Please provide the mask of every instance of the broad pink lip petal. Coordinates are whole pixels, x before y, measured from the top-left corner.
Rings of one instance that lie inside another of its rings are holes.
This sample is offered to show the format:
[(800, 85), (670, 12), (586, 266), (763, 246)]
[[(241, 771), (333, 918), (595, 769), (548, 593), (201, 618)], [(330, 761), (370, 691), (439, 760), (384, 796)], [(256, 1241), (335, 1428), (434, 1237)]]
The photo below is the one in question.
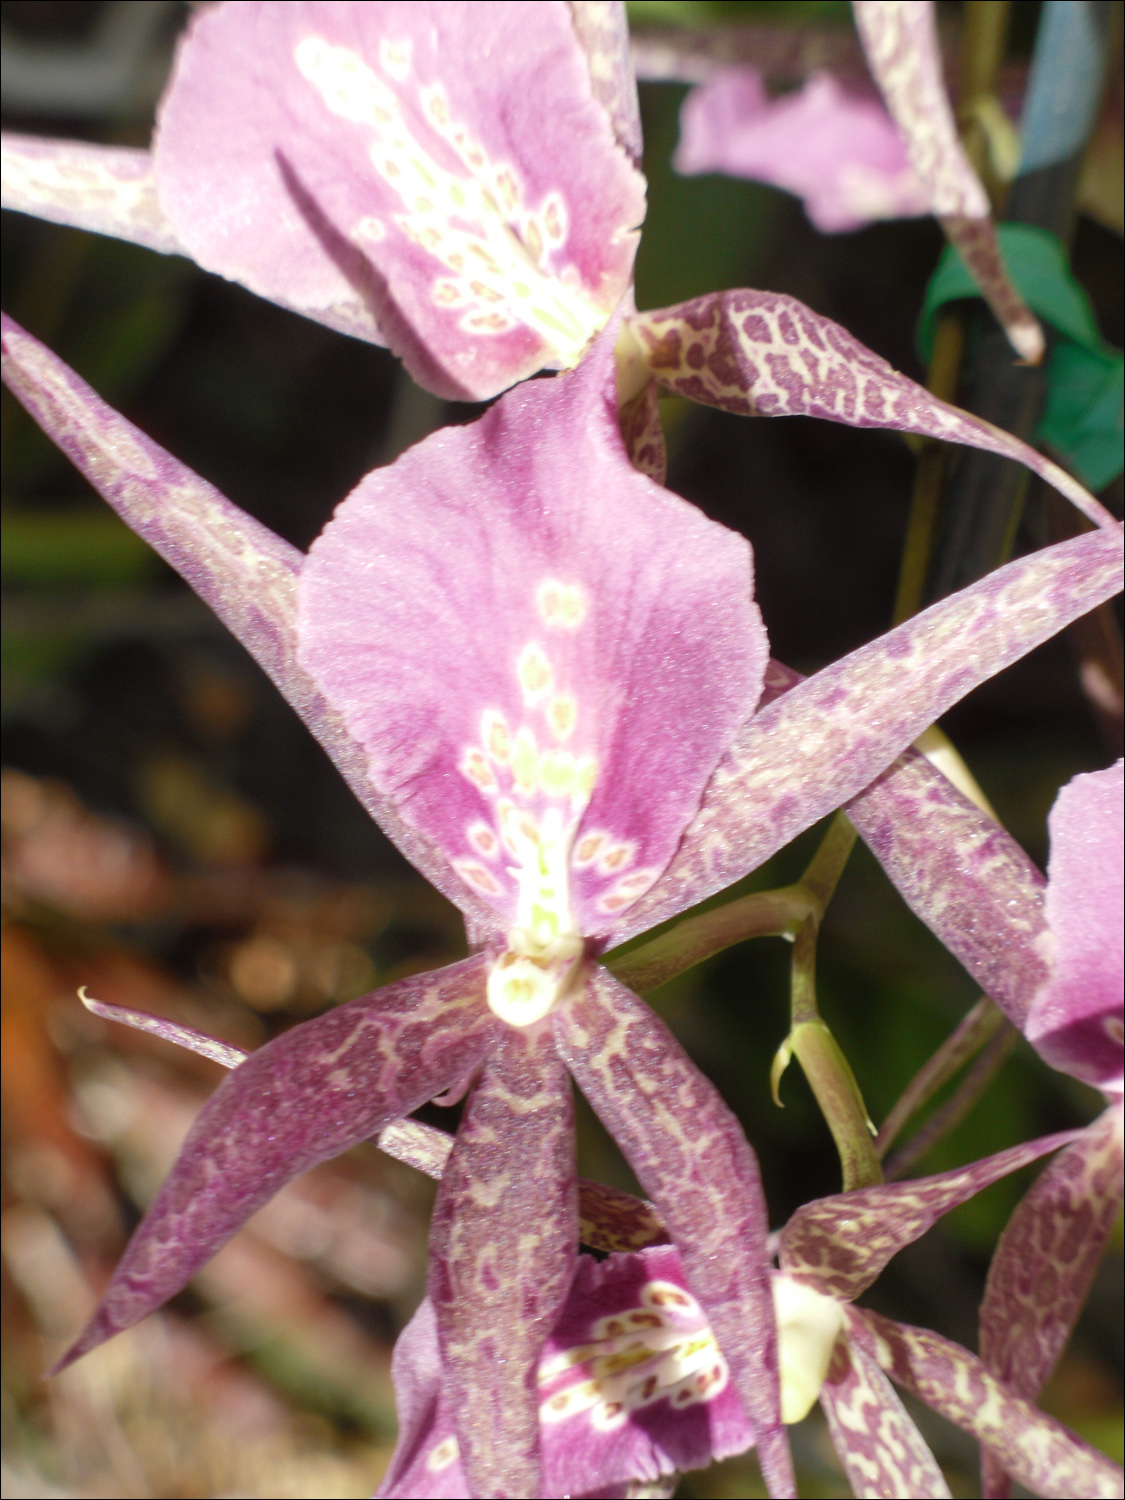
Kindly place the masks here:
[(644, 209), (644, 182), (614, 138), (609, 115), (592, 93), (589, 70), (566, 6), (558, 2), (487, 5), (440, 0), (436, 3), (253, 3), (248, 1), (199, 13), (181, 49), (159, 120), (154, 152), (161, 203), (177, 233), (199, 263), (290, 307), (371, 338), (380, 331), (419, 382), (443, 396), (483, 399), (546, 366), (572, 366), (627, 290)]
[(151, 153), (143, 150), (25, 136), (5, 132), (0, 140), (0, 206), (55, 222), (127, 240), (164, 253), (187, 254), (163, 213), (158, 200)]
[(617, 426), (611, 328), (576, 372), (512, 390), (471, 426), (444, 429), (362, 481), (312, 548), (299, 587), (299, 659), (368, 753), (369, 777), (412, 827), (443, 850), (474, 890), (511, 921), (517, 904), (508, 830), (512, 817), (574, 819), (581, 799), (566, 793), (567, 777), (591, 773), (594, 787), (573, 836), (569, 877), (576, 930), (589, 937), (607, 936), (669, 861), (711, 771), (758, 699), (768, 648), (752, 592), (749, 546), (631, 468)]
[(1122, 532), (1117, 528), (1088, 534), (1012, 562), (784, 693), (747, 722), (711, 778), (700, 809), (657, 887), (639, 902), (615, 936), (617, 943), (675, 915), (745, 875), (817, 819), (858, 795), (927, 727), (975, 687), (1122, 588)]
[(927, 191), (932, 212), (940, 218), (1018, 354), (1036, 364), (1045, 350), (1044, 333), (1006, 274), (998, 248), (987, 196), (963, 149), (944, 84), (932, 3), (915, 0), (854, 0), (853, 12), (870, 68), (899, 129), (914, 171)]
[[(980, 1315), (980, 1352), (987, 1369), (1027, 1399), (1036, 1400), (1066, 1343), (1083, 1304), (1103, 1249), (1121, 1209), (1123, 1152), (1121, 1103), (1113, 1104), (1044, 1170), (1013, 1212), (993, 1255)], [(985, 1449), (986, 1496), (1008, 1495), (1005, 1475), (995, 1459)]]
[(1052, 939), (1050, 954), (1051, 977), (1031, 1005), (1025, 1029), (1028, 1039), (1052, 1065), (1100, 1088), (1120, 1094), (1123, 1086), (1123, 984), (1125, 957), (1121, 916), (1125, 891), (1123, 828), (1125, 821), (1125, 763), (1121, 761), (1103, 771), (1077, 776), (1060, 791), (1049, 818), (1050, 850), (1045, 911)]
[(497, 930), (495, 915), (454, 873), (440, 851), (403, 822), (394, 806), (371, 786), (362, 748), (296, 658), (296, 581), (305, 560), (300, 552), (256, 521), (103, 402), (71, 369), (6, 315), (0, 314), (3, 381), (49, 437), (58, 445), (125, 522), (176, 569), (259, 663), (327, 752), (362, 805), (424, 876), (464, 911), (479, 942), (487, 941)]
[(929, 197), (912, 170), (895, 124), (876, 100), (847, 92), (828, 71), (814, 73), (799, 90), (771, 101), (755, 68), (734, 68), (721, 71), (685, 99), (681, 114), (681, 138), (674, 160), (675, 170), (686, 175), (714, 172), (768, 182), (802, 197), (811, 222), (823, 232), (846, 232), (875, 220), (928, 214)]
[(435, 1310), (444, 1378), (458, 1440), (460, 1461), (476, 1495), (540, 1495), (539, 1404), (536, 1373), (542, 1348), (563, 1306), (574, 1275), (577, 1246), (577, 1194), (572, 1087), (556, 1054), (549, 1031), (507, 1029), (492, 1052), (469, 1099), (438, 1192), (431, 1225), (428, 1294)]
[(921, 1500), (949, 1500), (950, 1490), (930, 1450), (879, 1366), (865, 1351), (840, 1340), (819, 1397), (834, 1446), (856, 1495), (917, 1497)]
[(496, 1041), (498, 1025), (484, 1003), (486, 959), (478, 956), (434, 973), (408, 978), (295, 1027), (246, 1058), (228, 1074), (195, 1121), (171, 1173), (133, 1237), (90, 1324), (56, 1368), (61, 1368), (147, 1315), (176, 1292), (284, 1184), (303, 1171), (370, 1136), (395, 1117), (419, 1107)]

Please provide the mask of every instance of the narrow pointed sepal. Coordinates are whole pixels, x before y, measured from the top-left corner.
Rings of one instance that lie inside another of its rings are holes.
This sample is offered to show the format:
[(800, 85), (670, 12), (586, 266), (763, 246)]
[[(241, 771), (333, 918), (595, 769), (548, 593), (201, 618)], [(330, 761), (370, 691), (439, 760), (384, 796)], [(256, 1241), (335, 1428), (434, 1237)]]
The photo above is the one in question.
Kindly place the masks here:
[(470, 1096), (438, 1194), (432, 1222), (428, 1290), (435, 1309), (444, 1376), (462, 1464), (475, 1496), (538, 1496), (540, 1488), (538, 1365), (540, 1354), (570, 1290), (577, 1250), (577, 1185), (574, 1166), (573, 1102), (567, 1073), (556, 1057), (550, 1030), (523, 1031), (507, 1029)]
[(857, 1500), (949, 1500), (951, 1493), (936, 1460), (878, 1364), (863, 1350), (840, 1338), (819, 1397), (833, 1444)]
[(553, 1024), (561, 1056), (658, 1209), (681, 1256), (687, 1284), (704, 1309), (756, 1431), (764, 1475), (771, 1495), (793, 1494), (793, 1478), (787, 1440), (781, 1423), (776, 1325), (768, 1266), (768, 1219), (757, 1163), (737, 1120), (657, 1016), (605, 970), (600, 968), (584, 987), (553, 1014)]
[(933, 1332), (901, 1324), (870, 1311), (848, 1307), (849, 1339), (869, 1354), (892, 1379), (970, 1435), (989, 1446), (1015, 1479), (1044, 1500), (1072, 1500), (1077, 1495), (1096, 1500), (1121, 1500), (1123, 1470), (1052, 1417), (1046, 1415), (988, 1372), (982, 1361), (962, 1347)]
[(54, 222), (130, 241), (159, 252), (187, 254), (159, 205), (151, 153), (145, 150), (25, 136), (5, 132), (0, 140), (0, 206)]
[(374, 1134), (389, 1121), (416, 1108), (465, 1074), (496, 1040), (498, 1025), (484, 1001), (486, 960), (481, 955), (431, 974), (412, 976), (293, 1028), (249, 1056), (224, 1079), (195, 1121), (172, 1170), (126, 1250), (90, 1324), (56, 1368), (63, 1367), (148, 1314), (180, 1290), (193, 1274), (266, 1202), (293, 1177)]
[(782, 1231), (779, 1250), (781, 1269), (824, 1294), (850, 1302), (874, 1282), (894, 1255), (927, 1232), (938, 1219), (994, 1182), (1081, 1137), (1080, 1130), (1055, 1134), (996, 1154), (961, 1168), (921, 1179), (879, 1184), (815, 1200), (796, 1210)]
[(919, 734), (970, 691), (1122, 588), (1122, 531), (1119, 526), (1065, 542), (1010, 563), (787, 691), (747, 722), (709, 781), (700, 809), (658, 885), (633, 907), (615, 938), (618, 942), (670, 918), (744, 876), (815, 821), (854, 797), (886, 768)]
[[(1113, 1104), (1043, 1171), (1018, 1205), (1001, 1236), (993, 1256), (980, 1313), (980, 1348), (985, 1367), (1027, 1399), (1036, 1400), (1069, 1337), (1122, 1204), (1123, 1137), (1122, 1106)], [(986, 1496), (1007, 1494), (1007, 1488), (997, 1460), (985, 1450)]]
[(664, 387), (691, 400), (743, 415), (770, 416), (808, 415), (860, 428), (884, 428), (978, 448), (1019, 461), (1053, 486), (1099, 526), (1114, 524), (1111, 515), (1078, 481), (1016, 437), (940, 399), (899, 372), (837, 324), (788, 295), (754, 290), (732, 290), (706, 295), (674, 307), (640, 313), (630, 319), (630, 328), (647, 351), (651, 372)]
[(643, 146), (637, 84), (630, 52), (629, 24), (624, 0), (568, 0), (577, 40), (587, 59), (592, 92), (609, 117), (615, 138), (636, 167), (640, 169)]

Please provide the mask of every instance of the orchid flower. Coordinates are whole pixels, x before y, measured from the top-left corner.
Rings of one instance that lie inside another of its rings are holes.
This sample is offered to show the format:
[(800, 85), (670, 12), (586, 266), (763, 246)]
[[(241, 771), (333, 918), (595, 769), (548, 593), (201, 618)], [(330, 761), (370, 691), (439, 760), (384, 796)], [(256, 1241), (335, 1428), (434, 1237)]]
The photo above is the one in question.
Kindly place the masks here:
[[(1113, 520), (1077, 481), (1018, 439), (938, 399), (792, 297), (761, 291), (719, 292), (678, 307), (634, 314), (631, 273), (644, 209), (639, 118), (623, 6), (595, 4), (363, 3), (248, 2), (208, 7), (192, 18), (160, 108), (152, 152), (12, 136), (3, 143), (3, 205), (179, 254), (340, 331), (392, 347), (418, 382), (441, 396), (483, 401), (542, 368), (573, 368), (620, 305), (624, 313), (618, 356), (622, 427), (636, 466), (662, 482), (665, 462), (656, 387), (746, 415), (810, 414), (855, 426), (886, 428), (997, 451), (1029, 466), (1103, 527)], [(990, 287), (1002, 273), (988, 242), (990, 220), (965, 183), (952, 126), (930, 127), (916, 109), (910, 117), (936, 182), (953, 184), (936, 206), (982, 247), (961, 249)], [(912, 97), (916, 72), (938, 111), (949, 112), (926, 36), (929, 7), (887, 5), (868, 21), (869, 47)], [(1039, 326), (1013, 303), (1001, 317), (1026, 355), (1035, 358)], [(1010, 293), (992, 288), (994, 307)]]
[(399, 982), (286, 1032), (237, 1068), (205, 1107), (69, 1361), (157, 1308), (287, 1180), (447, 1091), (471, 1090), (434, 1213), (429, 1282), (465, 1472), (475, 1493), (536, 1494), (539, 1482), (537, 1362), (572, 1283), (578, 1230), (568, 1070), (612, 1132), (665, 1222), (754, 1429), (770, 1492), (793, 1492), (781, 1417), (765, 1213), (756, 1161), (734, 1117), (655, 1015), (596, 961), (602, 951), (731, 883), (868, 783), (956, 698), (1121, 587), (1121, 529), (1097, 531), (1012, 564), (818, 674), (757, 713), (768, 647), (752, 595), (749, 547), (632, 468), (617, 423), (612, 327), (571, 376), (516, 388), (471, 426), (441, 431), (360, 483), (306, 558), (270, 534), (106, 406), (39, 343), (5, 320), (4, 380), (122, 516), (176, 566), (269, 671), (389, 836), (465, 913), (474, 956), (447, 969)]
[[(959, 793), (916, 752), (910, 752), (848, 807), (849, 815), (912, 908), (955, 954), (1049, 1064), (1103, 1091), (1109, 1107), (1048, 1168), (1018, 1206), (995, 1251), (981, 1314), (981, 1351), (988, 1367), (1028, 1399), (1036, 1399), (1069, 1337), (1122, 1201), (1123, 1143), (1122, 875), (1123, 765), (1077, 777), (1061, 790), (1050, 816), (1051, 851), (1047, 882), (1005, 830)], [(1008, 1459), (986, 1450), (986, 1495), (1006, 1495)]]

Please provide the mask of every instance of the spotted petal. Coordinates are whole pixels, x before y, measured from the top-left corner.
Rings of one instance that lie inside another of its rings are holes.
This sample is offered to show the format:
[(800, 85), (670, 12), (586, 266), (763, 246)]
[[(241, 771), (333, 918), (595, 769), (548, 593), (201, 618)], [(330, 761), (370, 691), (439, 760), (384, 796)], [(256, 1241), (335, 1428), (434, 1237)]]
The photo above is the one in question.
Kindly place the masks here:
[(366, 751), (371, 780), (424, 839), (440, 845), (468, 885), (512, 922), (531, 923), (525, 876), (541, 858), (555, 894), (569, 889), (571, 931), (605, 936), (666, 865), (720, 755), (757, 700), (767, 655), (764, 630), (752, 601), (748, 545), (630, 467), (617, 425), (610, 330), (577, 372), (510, 391), (472, 426), (444, 429), (361, 482), (312, 549), (300, 582), (299, 658)]
[(894, 1322), (871, 1311), (848, 1308), (850, 1339), (873, 1357), (892, 1379), (972, 1436), (987, 1444), (1018, 1481), (1046, 1500), (1070, 1500), (1077, 1495), (1099, 1500), (1118, 1500), (1122, 1492), (1122, 1472), (1119, 1467), (989, 1373), (981, 1361), (965, 1349), (935, 1333)]
[(927, 192), (932, 210), (957, 248), (1016, 351), (1026, 360), (1037, 363), (1046, 348), (1041, 328), (1008, 277), (1001, 258), (986, 194), (962, 147), (945, 88), (932, 4), (913, 0), (853, 0), (854, 17), (873, 74), (899, 130), (915, 173)]
[[(1077, 1140), (1050, 1163), (1017, 1206), (994, 1252), (980, 1315), (980, 1355), (989, 1370), (1028, 1400), (1036, 1400), (1064, 1347), (1083, 1304), (1103, 1250), (1121, 1208), (1123, 1154), (1121, 1105), (1110, 1106)], [(996, 1497), (1008, 1494), (1001, 1464), (985, 1450), (985, 1494)]]
[(854, 1495), (860, 1500), (897, 1500), (907, 1496), (922, 1500), (948, 1500), (950, 1491), (932, 1453), (875, 1360), (862, 1349), (839, 1340), (820, 1397), (834, 1447), (843, 1465)]
[(1123, 1086), (1123, 1026), (1122, 987), (1125, 963), (1121, 917), (1125, 880), (1123, 848), (1123, 813), (1125, 809), (1125, 766), (1121, 760), (1108, 770), (1077, 776), (1061, 790), (1049, 816), (1050, 852), (1045, 912), (1051, 935), (1051, 979), (1032, 1001), (1025, 1032), (1038, 1051), (1054, 1066), (1102, 1089), (1120, 1094)]
[(1017, 560), (928, 610), (786, 692), (745, 724), (711, 779), (700, 810), (658, 886), (629, 913), (617, 942), (658, 924), (739, 879), (814, 822), (861, 791), (930, 724), (968, 692), (1122, 587), (1122, 536), (1120, 528), (1084, 536)]
[(174, 1294), (265, 1203), (294, 1176), (366, 1139), (395, 1117), (413, 1110), (463, 1076), (496, 1039), (498, 1025), (484, 1003), (485, 959), (476, 957), (431, 974), (412, 977), (348, 1003), (292, 1029), (249, 1056), (225, 1078), (193, 1124), (175, 1166), (130, 1243), (91, 1322), (60, 1364), (67, 1364), (141, 1319)]
[(178, 236), (201, 265), (345, 331), (385, 338), (420, 383), (446, 397), (484, 399), (541, 368), (573, 366), (627, 289), (644, 209), (644, 183), (615, 139), (609, 115), (592, 93), (590, 74), (567, 7), (560, 3), (308, 3), (223, 5), (198, 14), (181, 49), (160, 113), (154, 150), (161, 203)]
[(647, 349), (652, 374), (667, 388), (690, 399), (742, 415), (783, 416), (804, 414), (861, 428), (885, 428), (974, 447), (1014, 459), (1038, 474), (1099, 525), (1113, 525), (1113, 518), (1075, 479), (1022, 441), (987, 422), (937, 398), (893, 368), (838, 325), (788, 295), (752, 290), (735, 290), (705, 295), (675, 307), (642, 313), (630, 319), (630, 328)]
[(573, 1106), (569, 1079), (556, 1057), (549, 1033), (509, 1029), (487, 1062), (468, 1102), (438, 1193), (432, 1221), (428, 1291), (435, 1310), (446, 1386), (454, 1417), (461, 1462), (475, 1496), (540, 1495), (538, 1360), (573, 1281), (577, 1248), (577, 1187), (574, 1169)]
[(873, 1283), (893, 1256), (927, 1232), (938, 1219), (994, 1182), (1076, 1139), (1082, 1132), (1072, 1131), (1052, 1135), (993, 1155), (964, 1167), (922, 1179), (879, 1184), (808, 1202), (794, 1213), (781, 1233), (780, 1263), (783, 1270), (826, 1295), (849, 1301), (857, 1297)]
[(576, 36), (586, 57), (594, 96), (609, 116), (615, 137), (636, 167), (640, 168), (643, 145), (637, 86), (631, 57), (628, 19), (624, 0), (568, 0)]
[(794, 1493), (787, 1441), (781, 1426), (776, 1325), (768, 1272), (767, 1215), (757, 1163), (734, 1116), (656, 1015), (603, 968), (551, 1018), (560, 1054), (657, 1207), (680, 1254), (688, 1286), (703, 1307), (758, 1436), (759, 1455), (771, 1495)]

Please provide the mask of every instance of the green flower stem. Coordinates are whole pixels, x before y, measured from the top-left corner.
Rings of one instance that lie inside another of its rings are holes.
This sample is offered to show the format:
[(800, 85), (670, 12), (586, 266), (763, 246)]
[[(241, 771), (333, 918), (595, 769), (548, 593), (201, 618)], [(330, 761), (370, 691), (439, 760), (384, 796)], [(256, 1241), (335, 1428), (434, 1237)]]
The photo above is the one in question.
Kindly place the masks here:
[(1004, 1027), (1010, 1028), (998, 1006), (986, 997), (982, 997), (912, 1079), (887, 1116), (876, 1137), (875, 1150), (882, 1159), (909, 1119), (921, 1108)]

